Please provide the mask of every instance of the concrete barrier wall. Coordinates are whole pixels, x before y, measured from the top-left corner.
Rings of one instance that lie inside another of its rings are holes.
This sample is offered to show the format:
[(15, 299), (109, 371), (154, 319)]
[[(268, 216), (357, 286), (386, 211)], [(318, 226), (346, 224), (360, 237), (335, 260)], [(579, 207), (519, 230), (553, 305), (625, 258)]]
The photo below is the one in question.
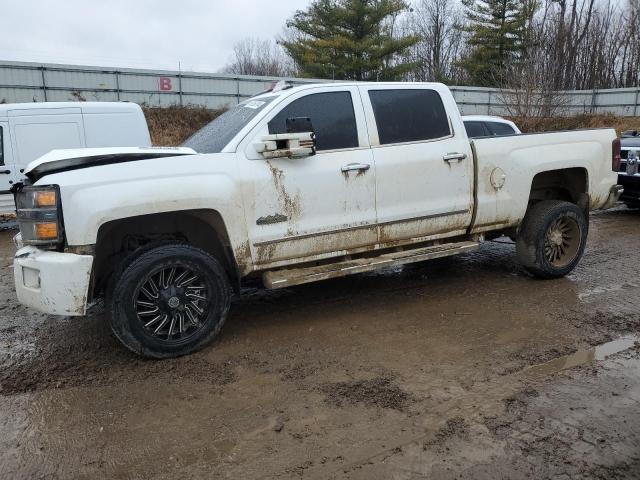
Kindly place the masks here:
[[(194, 105), (218, 108), (235, 104), (267, 88), (275, 81), (284, 79), (276, 77), (259, 77), (161, 70), (120, 69), (73, 65), (45, 64), (0, 61), (0, 100), (9, 103), (28, 102), (84, 100), (89, 101), (129, 101), (151, 106)], [(590, 91), (566, 91), (559, 94), (565, 113), (602, 113), (609, 112), (623, 116), (640, 116), (640, 88), (627, 88)], [(487, 114), (500, 115), (508, 113), (503, 104), (505, 97), (498, 89), (454, 86), (451, 89), (463, 114)], [(327, 80), (285, 78), (295, 84), (323, 82)]]

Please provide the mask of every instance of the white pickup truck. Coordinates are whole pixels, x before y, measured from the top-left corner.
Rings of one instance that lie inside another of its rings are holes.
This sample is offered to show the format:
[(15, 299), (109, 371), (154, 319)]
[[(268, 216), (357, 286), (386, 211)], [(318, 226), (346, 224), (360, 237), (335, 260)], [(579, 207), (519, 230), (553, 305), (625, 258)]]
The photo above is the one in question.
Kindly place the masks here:
[(16, 291), (21, 303), (54, 315), (84, 315), (91, 300), (104, 294), (111, 311), (111, 328), (124, 345), (140, 355), (162, 358), (191, 353), (211, 341), (222, 327), (230, 307), (230, 297), (247, 277), (261, 277), (266, 288), (279, 288), (479, 249), (483, 240), (506, 234), (515, 239), (517, 256), (526, 269), (537, 277), (554, 278), (570, 273), (582, 256), (587, 236), (589, 210), (607, 208), (618, 200), (619, 142), (613, 129), (496, 137), (469, 141), (453, 96), (445, 85), (421, 83), (334, 83), (294, 87), (281, 86), (237, 105), (190, 138), (182, 149), (119, 148), (54, 151), (31, 164), (25, 172), (30, 182), (15, 189), (20, 230), (14, 265)]

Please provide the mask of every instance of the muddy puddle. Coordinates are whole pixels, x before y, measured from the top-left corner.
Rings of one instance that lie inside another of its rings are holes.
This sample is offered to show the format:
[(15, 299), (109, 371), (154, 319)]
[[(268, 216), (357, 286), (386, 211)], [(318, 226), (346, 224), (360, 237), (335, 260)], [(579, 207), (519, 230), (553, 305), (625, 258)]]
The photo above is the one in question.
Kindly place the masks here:
[(580, 366), (604, 360), (608, 357), (640, 345), (640, 335), (627, 335), (612, 341), (586, 349), (579, 350), (571, 354), (556, 358), (541, 364), (531, 366), (524, 369), (521, 373), (527, 376), (538, 377), (542, 377)]
[(633, 478), (640, 449), (640, 383), (636, 341), (640, 332), (640, 296), (628, 293), (640, 270), (640, 256), (619, 254), (639, 249), (640, 215), (624, 209), (592, 217), (589, 245), (582, 263), (568, 278), (540, 282), (526, 276), (516, 263), (512, 245), (489, 243), (477, 253), (272, 292), (249, 288), (235, 301), (228, 322), (216, 344), (192, 356), (162, 362), (141, 360), (126, 351), (111, 336), (100, 306), (86, 318), (58, 319), (34, 313), (16, 304), (11, 281), (11, 233), (0, 234), (0, 478), (368, 478), (528, 478)]

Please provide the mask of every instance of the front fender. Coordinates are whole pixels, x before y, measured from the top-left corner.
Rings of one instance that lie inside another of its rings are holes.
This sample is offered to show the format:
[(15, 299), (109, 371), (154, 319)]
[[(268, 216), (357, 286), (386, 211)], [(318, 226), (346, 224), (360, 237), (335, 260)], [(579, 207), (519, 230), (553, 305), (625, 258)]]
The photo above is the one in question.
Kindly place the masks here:
[(215, 209), (225, 218), (238, 218), (242, 206), (236, 199), (235, 183), (229, 178), (216, 175), (198, 178), (186, 177), (178, 179), (160, 178), (141, 180), (113, 185), (90, 186), (73, 191), (61, 190), (62, 206), (68, 245), (89, 245), (95, 243), (99, 228), (104, 224), (114, 220), (149, 214), (202, 209)]
[(236, 167), (235, 158), (232, 153), (166, 158), (88, 168), (55, 174), (42, 178), (37, 184), (58, 184), (60, 188), (64, 225), (67, 244), (74, 246), (95, 244), (100, 227), (108, 222), (141, 215), (201, 209), (218, 211), (224, 220), (232, 247), (239, 248), (247, 238), (242, 199), (233, 173)]

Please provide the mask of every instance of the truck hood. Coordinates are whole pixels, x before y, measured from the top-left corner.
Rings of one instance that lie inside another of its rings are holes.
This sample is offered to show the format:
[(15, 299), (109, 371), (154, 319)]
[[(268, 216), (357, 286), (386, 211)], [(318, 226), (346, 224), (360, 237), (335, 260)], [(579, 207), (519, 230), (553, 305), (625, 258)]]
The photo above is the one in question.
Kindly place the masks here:
[(110, 148), (91, 148), (75, 149), (53, 150), (28, 164), (23, 173), (33, 182), (46, 175), (66, 171), (111, 164), (176, 156), (198, 154), (193, 149), (182, 147), (114, 147)]

